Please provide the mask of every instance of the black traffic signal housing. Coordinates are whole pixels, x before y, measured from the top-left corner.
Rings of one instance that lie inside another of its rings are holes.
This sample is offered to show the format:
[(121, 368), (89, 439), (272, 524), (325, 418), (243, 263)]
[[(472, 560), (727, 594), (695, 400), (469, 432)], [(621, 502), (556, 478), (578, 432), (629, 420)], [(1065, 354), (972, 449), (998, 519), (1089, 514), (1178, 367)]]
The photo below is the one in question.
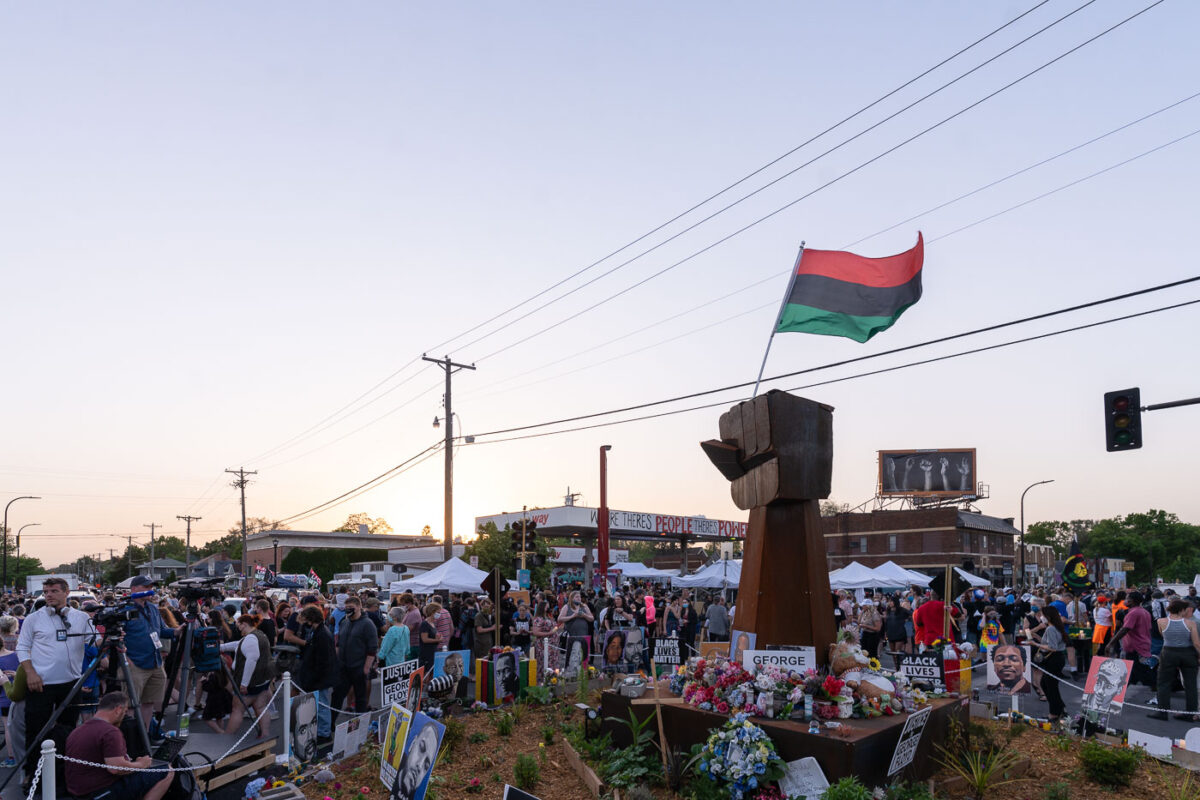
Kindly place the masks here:
[(511, 546), (513, 551), (519, 554), (523, 549), (523, 539), (521, 530), (517, 527), (511, 531), (512, 544)]
[(530, 557), (530, 562), (533, 567), (541, 567), (545, 565), (546, 561), (546, 556), (541, 554), (535, 554)]
[(525, 543), (526, 549), (531, 550), (535, 548), (537, 535), (537, 523), (534, 521), (527, 521), (525, 524)]
[(1135, 387), (1130, 389), (1107, 392), (1104, 396), (1106, 447), (1108, 452), (1124, 450), (1140, 449), (1142, 445), (1140, 421), (1141, 409), (1139, 388)]

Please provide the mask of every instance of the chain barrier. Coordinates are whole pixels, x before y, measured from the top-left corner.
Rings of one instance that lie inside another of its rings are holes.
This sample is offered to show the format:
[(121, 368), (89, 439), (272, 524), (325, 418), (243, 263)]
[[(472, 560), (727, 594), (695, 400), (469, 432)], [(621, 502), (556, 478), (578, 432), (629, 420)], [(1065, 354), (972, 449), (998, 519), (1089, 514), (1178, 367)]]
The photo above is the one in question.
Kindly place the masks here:
[[(1040, 665), (1034, 663), (1033, 666), (1044, 675), (1060, 682), (1083, 694), (1087, 694), (1085, 688), (1044, 670)], [(1166, 709), (1157, 705), (1152, 706), (1134, 703), (1126, 700), (1121, 703), (1122, 709), (1129, 708), (1140, 709), (1153, 712), (1169, 713), (1171, 709)], [(1181, 710), (1174, 713), (1192, 713)]]
[[(131, 772), (149, 772), (160, 773), (193, 772), (201, 766), (209, 765), (190, 765), (186, 767), (152, 767), (144, 768), (131, 766), (103, 764), (78, 759), (55, 752), (55, 758), (64, 761), (99, 768)], [(249, 734), (256, 730), (259, 722), (263, 715), (269, 713), (269, 706), (276, 698), (282, 689), (282, 683), (276, 689), (261, 713), (251, 719), (252, 724), (227, 751), (217, 758), (212, 759), (212, 763), (218, 763), (236, 751)], [(41, 762), (39, 761), (39, 774), (41, 769)]]
[(36, 769), (31, 781), (30, 788), (25, 800), (33, 800), (37, 792), (43, 769), (44, 760), (39, 756)]

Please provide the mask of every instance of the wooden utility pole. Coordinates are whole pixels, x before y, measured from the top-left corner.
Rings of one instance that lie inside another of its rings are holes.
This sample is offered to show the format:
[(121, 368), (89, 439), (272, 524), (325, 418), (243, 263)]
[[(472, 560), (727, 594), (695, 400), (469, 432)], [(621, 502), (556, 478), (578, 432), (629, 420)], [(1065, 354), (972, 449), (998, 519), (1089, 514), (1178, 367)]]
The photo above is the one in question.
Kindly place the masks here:
[(444, 398), (445, 420), (444, 513), (444, 561), (449, 561), (453, 554), (453, 438), (452, 384), (451, 377), (454, 372), (463, 369), (476, 370), (475, 365), (454, 363), (448, 355), (441, 359), (430, 358), (423, 354), (422, 360), (437, 364), (445, 370), (445, 389)]
[(237, 470), (226, 469), (225, 472), (239, 476), (230, 485), (240, 490), (241, 519), (241, 537), (242, 547), (241, 562), (244, 587), (248, 587), (250, 579), (248, 563), (246, 515), (245, 506), (245, 487), (248, 482), (247, 475), (256, 475), (257, 471), (246, 471), (244, 467)]
[(156, 527), (162, 527), (155, 523), (149, 523), (142, 526), (149, 528), (151, 532), (150, 551), (150, 561), (151, 579), (153, 577), (155, 554), (155, 540), (154, 535)]
[(185, 571), (185, 577), (190, 577), (190, 567), (191, 563), (190, 558), (191, 554), (190, 545), (190, 526), (193, 521), (198, 521), (203, 518), (198, 516), (185, 515), (179, 516), (177, 514), (177, 519), (185, 521), (187, 527), (186, 538), (185, 561), (186, 566)]

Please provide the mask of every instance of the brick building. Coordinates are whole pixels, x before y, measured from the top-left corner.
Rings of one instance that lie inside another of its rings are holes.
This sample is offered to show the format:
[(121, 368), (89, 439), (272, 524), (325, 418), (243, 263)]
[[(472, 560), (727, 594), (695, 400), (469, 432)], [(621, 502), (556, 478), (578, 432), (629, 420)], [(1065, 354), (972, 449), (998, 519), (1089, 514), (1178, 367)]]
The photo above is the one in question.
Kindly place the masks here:
[(961, 510), (955, 506), (923, 509), (885, 510), (863, 513), (844, 513), (822, 518), (829, 570), (837, 569), (855, 560), (871, 568), (890, 560), (904, 567), (931, 574), (948, 566), (962, 566), (965, 561), (973, 562), (975, 573), (988, 578), (998, 585), (1011, 585), (1020, 567), (1018, 545), (1020, 533), (1010, 518), (1003, 519)]

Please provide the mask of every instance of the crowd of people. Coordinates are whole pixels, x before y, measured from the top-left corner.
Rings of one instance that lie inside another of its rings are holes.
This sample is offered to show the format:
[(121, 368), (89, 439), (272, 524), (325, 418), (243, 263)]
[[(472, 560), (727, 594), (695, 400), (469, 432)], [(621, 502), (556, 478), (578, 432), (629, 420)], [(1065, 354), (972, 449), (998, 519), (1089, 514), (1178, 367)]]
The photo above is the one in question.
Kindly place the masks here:
[[(1200, 663), (1200, 598), (1194, 585), (1182, 597), (1169, 588), (1124, 590), (1101, 587), (1077, 592), (1039, 587), (1029, 592), (994, 588), (966, 590), (950, 603), (950, 639), (973, 644), (972, 652), (983, 660), (993, 648), (1028, 644), (1039, 669), (1033, 670), (1032, 689), (1049, 704), (1051, 720), (1060, 719), (1067, 711), (1059, 684), (1082, 670), (1093, 654), (1132, 661), (1131, 683), (1149, 685), (1156, 693), (1149, 703), (1159, 707), (1148, 716), (1167, 720), (1173, 692), (1184, 692), (1184, 709), (1176, 718), (1197, 721), (1197, 676)], [(858, 598), (844, 590), (835, 594), (835, 616), (839, 627), (852, 626), (869, 655), (916, 652), (944, 643), (946, 605), (936, 592), (913, 587), (898, 593), (871, 592)]]

